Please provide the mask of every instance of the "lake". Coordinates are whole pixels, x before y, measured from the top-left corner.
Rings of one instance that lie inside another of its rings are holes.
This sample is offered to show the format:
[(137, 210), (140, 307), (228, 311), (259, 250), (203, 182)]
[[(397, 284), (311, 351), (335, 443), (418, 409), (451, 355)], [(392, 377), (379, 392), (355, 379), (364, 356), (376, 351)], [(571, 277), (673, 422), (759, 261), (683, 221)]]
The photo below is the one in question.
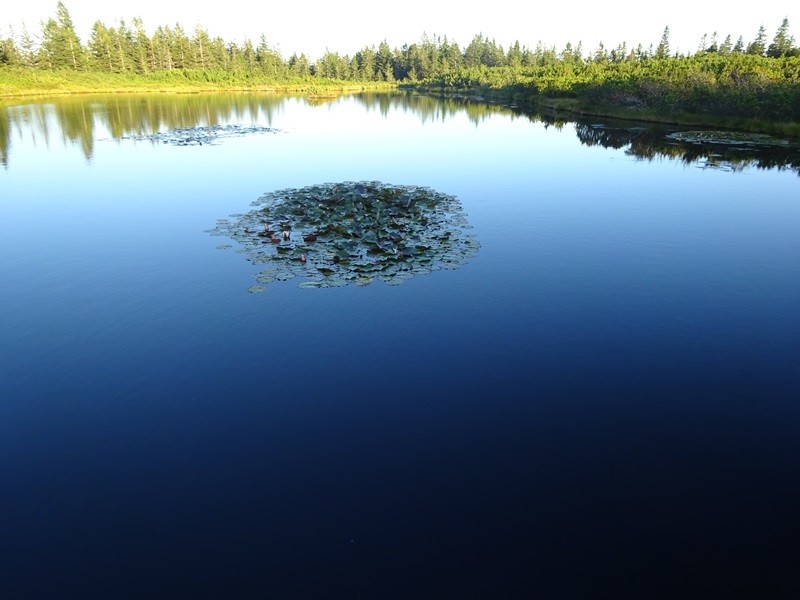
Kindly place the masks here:
[[(78, 97), (5, 104), (0, 113), (0, 597), (527, 598), (725, 596), (797, 597), (800, 590), (800, 156), (797, 146), (707, 139), (664, 126), (530, 114), (520, 108), (402, 94), (311, 98), (223, 94)], [(334, 188), (351, 212), (303, 219), (329, 205)], [(371, 237), (373, 213), (399, 230)]]

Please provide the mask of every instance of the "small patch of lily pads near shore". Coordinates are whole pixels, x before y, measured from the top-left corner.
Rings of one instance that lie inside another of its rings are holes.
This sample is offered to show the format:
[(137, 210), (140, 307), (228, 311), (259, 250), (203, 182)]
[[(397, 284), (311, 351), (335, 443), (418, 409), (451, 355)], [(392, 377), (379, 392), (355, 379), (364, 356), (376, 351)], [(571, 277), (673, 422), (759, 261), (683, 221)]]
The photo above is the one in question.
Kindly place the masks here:
[[(285, 189), (265, 194), (253, 203), (254, 210), (222, 219), (208, 233), (229, 238), (240, 245), (239, 251), (252, 263), (264, 267), (255, 277), (257, 283), (247, 290), (252, 293), (264, 292), (269, 283), (298, 279), (298, 287), (307, 289), (368, 285), (377, 279), (389, 285), (399, 285), (416, 276), (444, 269), (457, 269), (477, 254), (480, 244), (471, 233), (471, 228), (457, 198), (426, 187), (362, 181), (318, 184), (298, 189)], [(218, 249), (226, 249), (230, 245), (220, 244)]]
[(762, 146), (788, 146), (789, 142), (785, 140), (775, 138), (766, 134), (729, 131), (707, 131), (699, 130), (697, 131), (681, 131), (668, 134), (665, 137), (672, 140), (686, 143), (697, 144), (717, 144), (731, 146), (741, 146), (745, 147)]
[(217, 125), (176, 128), (149, 134), (126, 136), (121, 139), (130, 139), (138, 141), (148, 141), (178, 146), (191, 146), (214, 145), (224, 138), (239, 137), (254, 134), (277, 133), (282, 130), (256, 125), (229, 124), (231, 125)]

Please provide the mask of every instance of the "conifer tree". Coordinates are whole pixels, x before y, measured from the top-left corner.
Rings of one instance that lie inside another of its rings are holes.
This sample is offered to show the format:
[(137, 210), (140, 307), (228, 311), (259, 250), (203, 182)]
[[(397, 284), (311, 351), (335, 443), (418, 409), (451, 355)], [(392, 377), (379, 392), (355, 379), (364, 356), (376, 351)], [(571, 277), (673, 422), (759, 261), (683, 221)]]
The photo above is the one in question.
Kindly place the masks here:
[(793, 49), (794, 41), (793, 37), (789, 35), (789, 25), (788, 18), (784, 18), (774, 37), (772, 42), (766, 52), (767, 56), (776, 57), (791, 55), (793, 54)]
[[(523, 63), (523, 54), (518, 39), (514, 44), (510, 46), (508, 52), (506, 56), (506, 64), (511, 67), (515, 69), (521, 67)], [(600, 45), (602, 49), (602, 41)]]
[(84, 67), (84, 54), (69, 13), (62, 1), (57, 2), (56, 19), (49, 18), (43, 25), (40, 52), (44, 63), (51, 69), (65, 68), (78, 70)]
[(303, 52), (299, 56), (295, 53), (290, 58), (288, 62), (289, 70), (296, 76), (304, 78), (309, 77), (311, 72), (309, 60)]
[(111, 37), (108, 29), (102, 22), (98, 20), (93, 25), (88, 43), (90, 65), (92, 69), (104, 72), (114, 72), (114, 59), (112, 53)]
[(655, 54), (655, 58), (666, 58), (670, 55), (669, 34), (669, 28), (667, 25), (664, 30), (660, 41), (656, 49)]
[(386, 41), (385, 40), (380, 43), (376, 57), (376, 62), (377, 72), (380, 80), (391, 82), (395, 80), (393, 69), (393, 60), (392, 53)]
[(719, 49), (719, 53), (725, 55), (732, 53), (732, 41), (729, 33), (724, 40), (722, 44)]
[(24, 23), (23, 22), (20, 38), (19, 49), (23, 66), (32, 68), (37, 66), (36, 46)]
[(10, 36), (4, 39), (0, 39), (0, 65), (13, 66), (19, 66), (21, 63), (21, 57), (13, 38), (13, 31)]
[(156, 69), (156, 64), (152, 41), (146, 34), (141, 18), (133, 18), (135, 55), (136, 67), (137, 72), (144, 74)]
[(756, 55), (764, 55), (766, 48), (766, 30), (762, 24), (759, 28), (757, 35), (754, 41), (748, 44), (746, 52), (747, 54)]

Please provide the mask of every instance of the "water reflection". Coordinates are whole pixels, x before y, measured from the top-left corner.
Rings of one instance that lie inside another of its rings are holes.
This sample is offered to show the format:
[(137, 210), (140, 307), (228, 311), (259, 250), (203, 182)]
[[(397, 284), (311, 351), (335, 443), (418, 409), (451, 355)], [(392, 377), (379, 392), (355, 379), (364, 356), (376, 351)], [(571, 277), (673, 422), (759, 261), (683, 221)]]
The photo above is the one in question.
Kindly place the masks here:
[(9, 116), (8, 112), (4, 110), (0, 110), (0, 163), (7, 168), (11, 141)]
[[(262, 122), (271, 125), (276, 114), (282, 110), (289, 97), (269, 94), (220, 93), (175, 95), (160, 94), (71, 97), (0, 106), (0, 161), (8, 168), (14, 131), (20, 136), (26, 133), (48, 145), (55, 133), (66, 146), (77, 146), (88, 161), (92, 157), (96, 141), (105, 135), (118, 140), (127, 138), (148, 139), (158, 133), (202, 127), (218, 127), (228, 123)], [(584, 145), (625, 150), (626, 154), (644, 159), (663, 157), (697, 164), (702, 167), (739, 171), (752, 167), (763, 169), (792, 169), (800, 173), (800, 150), (797, 144), (776, 145), (715, 143), (713, 138), (686, 140), (669, 136), (683, 129), (658, 125), (617, 121), (610, 124), (579, 120), (574, 124), (577, 137)], [(563, 117), (527, 111), (519, 107), (480, 102), (464, 97), (442, 98), (402, 92), (398, 93), (365, 93), (349, 96), (369, 111), (375, 111), (387, 118), (393, 110), (411, 113), (423, 122), (446, 120), (463, 114), (477, 126), (485, 119), (498, 114), (524, 119), (561, 129), (568, 123)], [(342, 101), (343, 97), (294, 97), (310, 107)]]
[(201, 126), (216, 128), (228, 122), (262, 122), (271, 123), (276, 112), (280, 111), (287, 97), (270, 95), (231, 94), (176, 95), (148, 94), (142, 95), (89, 96), (61, 98), (15, 105), (7, 102), (5, 107), (0, 105), (0, 153), (4, 166), (8, 166), (13, 130), (21, 137), (25, 132), (32, 137), (35, 144), (42, 139), (47, 147), (54, 133), (60, 136), (65, 146), (78, 146), (88, 161), (92, 158), (96, 141), (107, 136), (119, 140), (126, 138), (145, 138), (160, 132), (195, 128)]
[(502, 114), (514, 118), (519, 117), (530, 118), (535, 121), (541, 120), (539, 115), (524, 114), (504, 105), (486, 103), (460, 96), (450, 97), (439, 97), (420, 95), (411, 92), (390, 94), (384, 93), (364, 93), (353, 96), (368, 110), (378, 110), (381, 115), (387, 117), (392, 110), (414, 113), (423, 123), (431, 121), (444, 121), (457, 115), (465, 114), (470, 121), (476, 125), (493, 115)]
[(593, 123), (575, 123), (577, 137), (584, 145), (625, 150), (626, 154), (642, 159), (671, 158), (702, 167), (734, 171), (742, 171), (750, 167), (762, 169), (791, 169), (800, 173), (800, 149), (797, 145), (786, 143), (763, 136), (742, 134), (737, 136), (738, 140), (732, 140), (733, 136), (724, 132), (708, 132), (684, 131), (679, 133), (696, 133), (705, 135), (675, 135), (677, 130), (660, 127), (645, 127), (640, 124), (631, 124), (615, 126)]

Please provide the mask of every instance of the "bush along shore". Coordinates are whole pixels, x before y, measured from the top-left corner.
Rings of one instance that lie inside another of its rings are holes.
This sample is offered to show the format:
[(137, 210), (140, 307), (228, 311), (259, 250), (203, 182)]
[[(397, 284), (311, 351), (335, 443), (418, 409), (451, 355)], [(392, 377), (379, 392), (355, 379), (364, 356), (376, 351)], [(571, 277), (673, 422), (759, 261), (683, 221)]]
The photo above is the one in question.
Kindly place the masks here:
[(466, 69), (433, 78), (419, 85), (418, 89), (427, 93), (464, 95), (474, 98), (503, 102), (536, 104), (541, 107), (580, 114), (627, 118), (665, 123), (706, 125), (762, 132), (800, 138), (800, 56), (772, 58), (742, 54), (735, 55), (703, 54), (689, 57), (600, 64), (574, 61), (519, 69), (504, 67)]

